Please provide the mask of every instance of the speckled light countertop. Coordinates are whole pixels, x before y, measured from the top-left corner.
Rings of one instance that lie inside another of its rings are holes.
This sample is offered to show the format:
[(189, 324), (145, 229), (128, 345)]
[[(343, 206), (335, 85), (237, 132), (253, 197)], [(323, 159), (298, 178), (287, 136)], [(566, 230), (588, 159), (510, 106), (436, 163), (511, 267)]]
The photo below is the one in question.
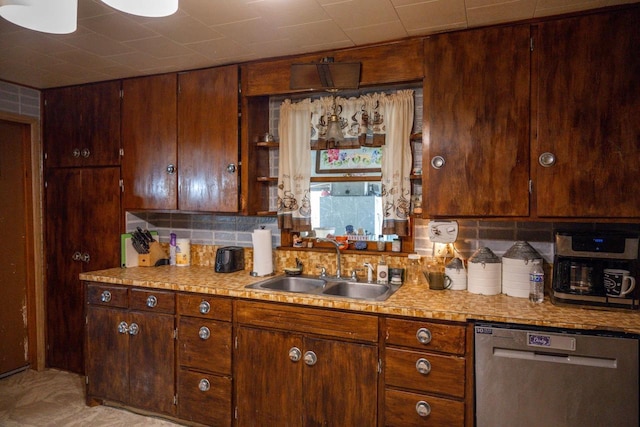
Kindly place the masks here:
[(487, 296), (452, 290), (436, 291), (430, 290), (426, 284), (415, 285), (405, 284), (385, 302), (374, 302), (327, 296), (308, 295), (274, 291), (244, 289), (248, 285), (266, 279), (262, 277), (253, 277), (246, 271), (225, 274), (214, 272), (212, 267), (198, 266), (183, 267), (164, 266), (156, 267), (115, 268), (84, 273), (79, 276), (83, 280), (198, 293), (211, 294), (249, 299), (273, 301), (354, 311), (454, 321), (480, 320), (577, 329), (621, 331), (640, 334), (640, 312), (635, 310), (610, 310), (557, 306), (552, 304), (547, 295), (543, 304), (534, 304), (523, 298), (517, 298), (504, 295)]

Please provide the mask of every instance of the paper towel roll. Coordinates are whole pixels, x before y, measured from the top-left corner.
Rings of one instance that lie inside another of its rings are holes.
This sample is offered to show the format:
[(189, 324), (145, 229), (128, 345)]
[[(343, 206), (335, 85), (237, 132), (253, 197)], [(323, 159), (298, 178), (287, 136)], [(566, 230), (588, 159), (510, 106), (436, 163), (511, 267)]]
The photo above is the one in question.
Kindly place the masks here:
[(265, 229), (254, 230), (252, 235), (253, 249), (253, 273), (258, 276), (265, 276), (273, 273), (273, 263), (271, 230)]
[(176, 240), (176, 266), (190, 266), (191, 258), (190, 239), (180, 238)]

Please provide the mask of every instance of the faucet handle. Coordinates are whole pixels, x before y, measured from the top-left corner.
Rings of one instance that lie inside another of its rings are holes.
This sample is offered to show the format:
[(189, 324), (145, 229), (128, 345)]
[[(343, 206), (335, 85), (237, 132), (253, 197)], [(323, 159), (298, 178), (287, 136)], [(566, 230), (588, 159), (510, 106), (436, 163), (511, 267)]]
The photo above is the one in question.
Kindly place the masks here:
[(318, 265), (315, 267), (320, 270), (319, 278), (323, 278), (327, 276), (326, 272), (326, 268), (324, 266)]
[(358, 281), (358, 272), (362, 271), (362, 269), (356, 268), (354, 268), (351, 272), (351, 280), (356, 281)]

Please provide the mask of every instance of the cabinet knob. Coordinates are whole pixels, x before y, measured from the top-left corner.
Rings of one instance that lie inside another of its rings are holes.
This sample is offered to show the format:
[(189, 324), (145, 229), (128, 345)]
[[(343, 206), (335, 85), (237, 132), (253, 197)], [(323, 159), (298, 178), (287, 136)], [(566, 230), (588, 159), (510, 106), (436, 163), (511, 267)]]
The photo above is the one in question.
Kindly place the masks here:
[(126, 334), (128, 331), (129, 330), (128, 325), (125, 321), (121, 321), (118, 325), (118, 332), (121, 334)]
[(419, 401), (416, 405), (416, 410), (417, 414), (421, 417), (426, 417), (430, 415), (431, 411), (430, 405), (427, 402), (423, 401)]
[(169, 164), (166, 169), (167, 174), (171, 175), (175, 173), (176, 171), (176, 166), (173, 164)]
[(199, 335), (200, 339), (205, 340), (209, 339), (211, 335), (210, 329), (208, 327), (204, 326), (202, 326), (199, 330)]
[(201, 379), (198, 386), (199, 390), (203, 392), (208, 391), (210, 388), (210, 382), (206, 379)]
[(208, 301), (202, 301), (199, 306), (199, 312), (202, 314), (206, 314), (210, 312), (211, 307)]
[(81, 261), (82, 259), (82, 254), (78, 251), (76, 251), (72, 256), (72, 260), (75, 261)]
[(231, 164), (228, 164), (226, 169), (228, 173), (235, 173), (237, 169), (236, 165), (233, 163), (229, 163)]
[(147, 298), (146, 303), (147, 307), (152, 308), (156, 307), (158, 302), (157, 297), (153, 295), (151, 295)]
[(312, 351), (306, 351), (304, 355), (304, 361), (308, 366), (312, 366), (316, 364), (317, 362), (317, 355)]
[(539, 157), (539, 164), (544, 167), (550, 167), (554, 165), (556, 161), (556, 158), (554, 154), (549, 152), (543, 152)]
[(105, 302), (106, 303), (111, 301), (112, 296), (110, 292), (111, 291), (106, 290), (101, 293), (101, 302)]
[(416, 333), (417, 340), (422, 344), (429, 344), (432, 338), (432, 335), (430, 331), (426, 328), (419, 328), (417, 332)]
[(290, 360), (294, 362), (298, 362), (301, 358), (301, 351), (296, 347), (292, 347), (289, 351), (289, 356)]
[(84, 253), (83, 255), (82, 253), (82, 257), (81, 260), (86, 263), (89, 263), (90, 261), (90, 255), (88, 253)]
[(431, 166), (435, 169), (440, 169), (445, 165), (445, 161), (444, 157), (440, 156), (434, 156), (431, 160)]
[(87, 148), (85, 148), (81, 150), (81, 155), (83, 158), (87, 158), (89, 157), (91, 153), (89, 149)]
[(429, 374), (431, 370), (431, 366), (430, 362), (426, 359), (425, 358), (421, 358), (416, 361), (416, 369), (419, 373), (423, 375), (427, 375)]
[(74, 148), (72, 151), (72, 157), (77, 158), (79, 158), (81, 154), (81, 150), (78, 148)]
[(139, 332), (139, 327), (136, 323), (132, 323), (129, 327), (129, 329), (128, 333), (133, 336), (138, 334)]

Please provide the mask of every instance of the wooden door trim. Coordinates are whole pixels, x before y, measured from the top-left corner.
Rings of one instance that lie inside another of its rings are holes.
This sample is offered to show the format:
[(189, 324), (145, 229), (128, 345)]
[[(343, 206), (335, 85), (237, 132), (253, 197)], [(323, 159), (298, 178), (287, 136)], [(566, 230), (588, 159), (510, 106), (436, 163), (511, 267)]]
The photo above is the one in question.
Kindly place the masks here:
[(24, 150), (25, 163), (31, 166), (24, 171), (27, 188), (27, 193), (25, 199), (27, 209), (31, 211), (30, 220), (26, 222), (27, 231), (26, 240), (27, 257), (26, 261), (27, 271), (27, 282), (26, 287), (27, 303), (28, 341), (28, 361), (32, 369), (41, 370), (45, 367), (45, 332), (44, 285), (43, 216), (42, 199), (43, 181), (42, 146), (40, 126), (40, 120), (37, 118), (0, 111), (0, 120), (28, 125), (30, 129), (30, 150)]

